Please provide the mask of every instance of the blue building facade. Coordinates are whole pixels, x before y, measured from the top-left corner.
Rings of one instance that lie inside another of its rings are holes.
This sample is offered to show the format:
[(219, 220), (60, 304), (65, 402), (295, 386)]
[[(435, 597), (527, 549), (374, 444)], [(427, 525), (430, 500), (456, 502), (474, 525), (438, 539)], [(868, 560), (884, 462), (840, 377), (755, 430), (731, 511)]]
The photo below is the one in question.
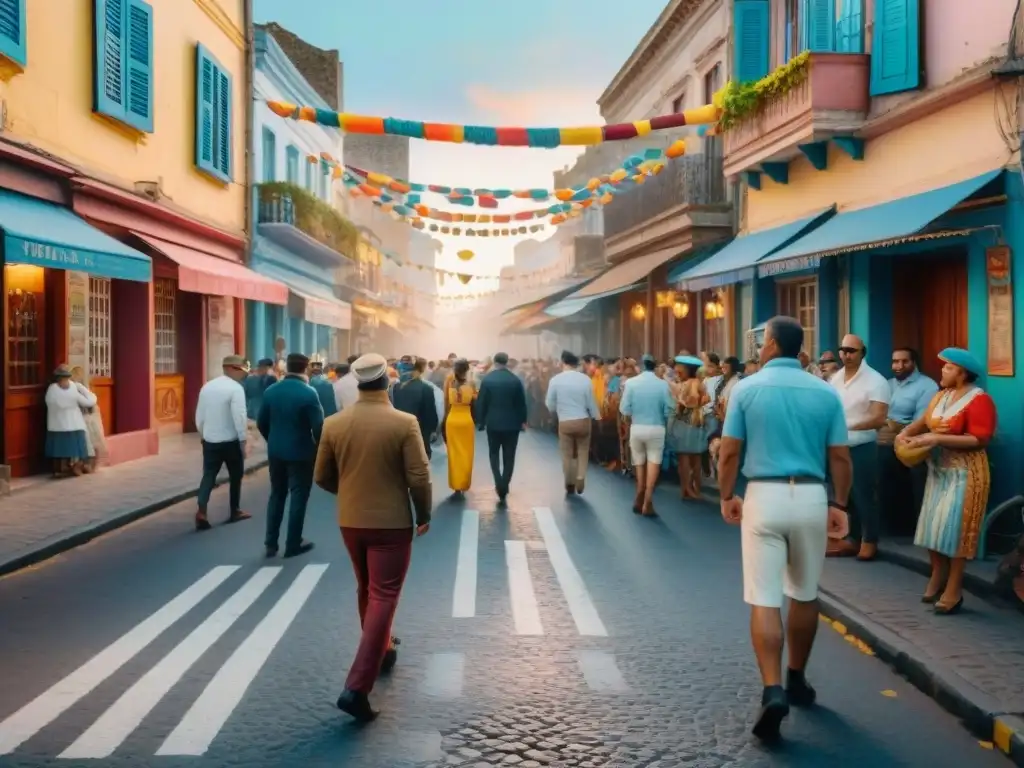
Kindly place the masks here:
[(335, 187), (335, 169), (342, 159), (342, 132), (304, 122), (282, 119), (269, 110), (264, 101), (275, 100), (327, 109), (331, 108), (306, 80), (266, 28), (255, 29), (254, 169), (259, 182), (252, 191), (255, 223), (249, 263), (256, 272), (285, 284), (289, 289), (289, 303), (283, 307), (257, 302), (247, 302), (247, 353), (250, 359), (279, 358), (293, 351), (335, 362), (348, 354), (352, 324), (352, 306), (338, 298), (335, 288), (352, 270), (353, 260), (305, 230), (298, 212), (302, 207), (337, 208), (341, 203)]

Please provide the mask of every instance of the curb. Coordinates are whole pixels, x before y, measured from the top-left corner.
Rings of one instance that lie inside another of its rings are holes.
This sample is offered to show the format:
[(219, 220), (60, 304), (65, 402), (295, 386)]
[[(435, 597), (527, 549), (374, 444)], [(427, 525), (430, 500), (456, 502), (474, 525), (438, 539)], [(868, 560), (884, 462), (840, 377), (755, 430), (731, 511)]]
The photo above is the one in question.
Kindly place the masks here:
[(961, 721), (965, 728), (988, 745), (1000, 749), (1016, 765), (1024, 768), (1024, 719), (1012, 713), (1005, 713), (994, 698), (967, 682), (942, 662), (926, 658), (916, 647), (822, 588), (819, 592), (819, 610), (848, 641), (860, 645), (866, 644), (870, 652)]
[[(198, 487), (190, 490), (177, 493), (154, 502), (144, 507), (122, 511), (106, 519), (62, 534), (55, 540), (51, 540), (34, 550), (0, 562), (0, 578), (7, 576), (83, 545), (96, 538), (194, 497), (198, 496)], [(249, 476), (268, 466), (268, 461), (264, 459), (245, 468), (244, 476)], [(213, 488), (227, 484), (227, 479), (218, 478)]]

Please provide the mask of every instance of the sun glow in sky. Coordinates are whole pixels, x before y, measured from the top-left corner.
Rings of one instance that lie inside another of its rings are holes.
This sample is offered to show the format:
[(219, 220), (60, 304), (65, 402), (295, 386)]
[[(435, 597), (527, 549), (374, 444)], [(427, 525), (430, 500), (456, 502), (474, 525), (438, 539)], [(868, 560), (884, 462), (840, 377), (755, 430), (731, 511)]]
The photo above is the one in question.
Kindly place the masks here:
[[(666, 0), (589, 0), (583, 3), (554, 3), (549, 0), (523, 0), (509, 5), (480, 0), (442, 0), (438, 4), (407, 0), (254, 0), (257, 23), (275, 21), (317, 47), (339, 50), (345, 68), (344, 105), (345, 111), (418, 120), (490, 125), (559, 126), (602, 123), (595, 101), (664, 7)], [(572, 163), (580, 148), (536, 149), (459, 145), (411, 140), (411, 181), (465, 187), (552, 187), (552, 172)], [(441, 269), (466, 268), (454, 254), (465, 247), (476, 252), (471, 271), (496, 275), (501, 267), (511, 262), (513, 244), (526, 237), (545, 238), (547, 232), (516, 238), (437, 237), (444, 243)], [(502, 201), (501, 213), (537, 207), (538, 202)], [(454, 208), (440, 196), (430, 196), (424, 201), (442, 210)], [(475, 280), (461, 292), (481, 291)]]

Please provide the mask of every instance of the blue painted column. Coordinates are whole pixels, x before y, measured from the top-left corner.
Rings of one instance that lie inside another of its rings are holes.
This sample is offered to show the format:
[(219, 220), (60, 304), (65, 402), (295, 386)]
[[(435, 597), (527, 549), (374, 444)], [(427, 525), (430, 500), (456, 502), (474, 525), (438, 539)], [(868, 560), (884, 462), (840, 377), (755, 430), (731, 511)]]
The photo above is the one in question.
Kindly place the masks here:
[(850, 332), (861, 337), (868, 349), (867, 363), (879, 371), (888, 371), (890, 366), (892, 341), (892, 285), (891, 254), (851, 254), (849, 263), (850, 275), (850, 297), (851, 313)]
[(286, 348), (289, 353), (294, 353), (305, 354), (304, 346), (303, 329), (304, 321), (298, 318), (289, 317), (287, 322), (288, 330), (288, 334), (286, 338)]
[(776, 314), (777, 301), (775, 281), (773, 277), (756, 277), (753, 282), (752, 322), (753, 326), (757, 326), (772, 318)]
[(838, 343), (839, 322), (838, 313), (839, 267), (837, 259), (833, 257), (822, 260), (819, 268), (817, 282), (817, 320), (818, 354), (827, 349), (834, 350)]
[(262, 302), (246, 301), (248, 337), (247, 356), (253, 364), (260, 359), (271, 356), (273, 345), (273, 339), (267, 339), (268, 319), (268, 309), (266, 304)]

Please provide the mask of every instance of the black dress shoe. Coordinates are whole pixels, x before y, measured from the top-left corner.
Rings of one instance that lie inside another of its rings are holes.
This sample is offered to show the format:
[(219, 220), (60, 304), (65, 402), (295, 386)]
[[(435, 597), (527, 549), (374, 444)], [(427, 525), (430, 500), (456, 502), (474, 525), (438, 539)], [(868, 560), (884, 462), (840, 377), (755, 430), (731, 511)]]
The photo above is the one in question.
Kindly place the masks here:
[(752, 731), (754, 736), (766, 743), (773, 743), (778, 741), (780, 737), (780, 727), (783, 720), (788, 716), (790, 709), (785, 690), (780, 686), (765, 687), (762, 698), (762, 705)]
[(396, 665), (398, 656), (397, 650), (397, 646), (401, 644), (401, 639), (392, 636), (391, 641), (391, 645), (385, 653), (382, 661), (381, 670), (382, 674), (390, 673)]
[(787, 679), (786, 692), (789, 703), (793, 706), (801, 708), (807, 708), (813, 706), (816, 701), (816, 691), (807, 681), (803, 674), (790, 670)]
[(273, 558), (277, 556), (278, 552), (278, 547), (265, 547), (265, 556), (268, 558)]
[(339, 697), (337, 701), (337, 707), (342, 711), (348, 714), (360, 722), (369, 722), (375, 719), (379, 715), (379, 711), (372, 708), (369, 701), (367, 694), (345, 689)]
[(314, 547), (314, 543), (307, 541), (302, 541), (298, 547), (285, 550), (283, 557), (289, 558), (301, 555), (310, 552)]

